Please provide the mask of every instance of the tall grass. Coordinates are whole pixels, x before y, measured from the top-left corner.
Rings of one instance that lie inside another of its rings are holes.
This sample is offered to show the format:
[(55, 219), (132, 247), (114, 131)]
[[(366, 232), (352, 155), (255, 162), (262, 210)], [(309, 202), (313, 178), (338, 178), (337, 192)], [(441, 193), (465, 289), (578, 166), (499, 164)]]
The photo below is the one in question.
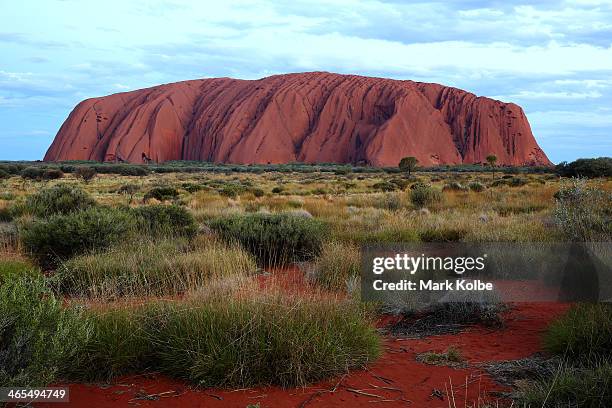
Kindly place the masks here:
[(256, 264), (251, 255), (238, 246), (228, 246), (220, 242), (211, 241), (199, 244), (194, 250), (186, 240), (163, 240), (158, 242), (144, 241), (116, 246), (106, 251), (78, 256), (63, 263), (58, 271), (59, 284), (62, 291), (73, 296), (86, 296), (100, 298), (112, 298), (126, 296), (162, 296), (179, 294), (191, 289), (201, 287), (213, 279), (237, 275), (246, 276), (252, 274), (256, 269)]
[(316, 283), (329, 290), (350, 292), (359, 289), (360, 261), (360, 249), (355, 245), (335, 241), (324, 243), (320, 254), (317, 258), (314, 266), (313, 277)]
[(238, 387), (271, 384), (286, 386), (302, 385), (343, 373), (350, 369), (361, 368), (377, 357), (380, 351), (379, 338), (358, 304), (333, 298), (288, 296), (279, 292), (263, 293), (259, 291), (237, 293), (230, 295), (215, 292), (206, 294), (204, 298), (197, 296), (180, 301), (160, 301), (138, 306), (126, 306), (118, 308), (105, 308), (91, 312), (96, 334), (86, 346), (72, 373), (73, 378), (105, 378), (145, 369), (162, 372), (174, 378), (184, 379), (198, 386)]

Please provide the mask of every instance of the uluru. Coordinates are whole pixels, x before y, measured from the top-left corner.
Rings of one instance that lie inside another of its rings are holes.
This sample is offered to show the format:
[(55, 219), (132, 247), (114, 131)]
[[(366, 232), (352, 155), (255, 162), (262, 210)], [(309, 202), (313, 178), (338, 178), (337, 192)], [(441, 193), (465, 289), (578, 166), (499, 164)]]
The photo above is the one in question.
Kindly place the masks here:
[(318, 72), (271, 76), (256, 80), (216, 78), (185, 81), (85, 100), (79, 103), (64, 122), (44, 157), (44, 161), (85, 160), (131, 162), (135, 163), (192, 160), (226, 163), (347, 163), (377, 166), (396, 166), (402, 157), (415, 156), (421, 165), (484, 163), (488, 155), (495, 154), (500, 165), (552, 165), (537, 143), (523, 109), (517, 105), (479, 96), (456, 88), (430, 83)]

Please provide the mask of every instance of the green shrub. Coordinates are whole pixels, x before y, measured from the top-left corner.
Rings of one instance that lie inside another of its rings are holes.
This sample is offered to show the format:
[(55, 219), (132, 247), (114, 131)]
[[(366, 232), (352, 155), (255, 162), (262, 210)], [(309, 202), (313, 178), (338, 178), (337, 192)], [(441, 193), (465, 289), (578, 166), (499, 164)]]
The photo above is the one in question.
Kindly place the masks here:
[(112, 248), (108, 251), (82, 255), (71, 259), (62, 264), (57, 273), (60, 290), (73, 296), (87, 296), (109, 298), (121, 296), (159, 296), (179, 294), (203, 286), (213, 279), (232, 276), (248, 276), (256, 270), (256, 263), (249, 254), (239, 247), (228, 247), (219, 243), (211, 242), (203, 247), (191, 250), (185, 241), (173, 239), (173, 241), (143, 242), (123, 244)]
[(57, 185), (43, 189), (27, 197), (25, 207), (28, 212), (39, 217), (47, 217), (56, 214), (66, 214), (95, 206), (95, 201), (84, 191), (77, 187), (66, 184), (57, 184)]
[(82, 344), (87, 343), (89, 336), (89, 324), (77, 310), (63, 306), (61, 300), (54, 297), (41, 277), (22, 276), (21, 278), (5, 280), (0, 286), (0, 384), (5, 387), (11, 386), (24, 387), (39, 387), (48, 385), (56, 381), (72, 362)]
[(296, 386), (336, 376), (350, 369), (362, 368), (380, 354), (379, 337), (356, 303), (327, 299), (311, 299), (285, 296), (278, 294), (261, 295), (253, 297), (214, 297), (203, 301), (197, 299), (179, 302), (160, 302), (130, 309), (110, 309), (93, 313), (94, 333), (84, 352), (76, 361), (73, 378), (108, 378), (118, 374), (125, 374), (146, 368), (177, 378), (186, 380), (197, 386), (245, 387), (271, 384), (283, 386)]
[(254, 196), (260, 198), (258, 197), (263, 197), (265, 194), (264, 190), (259, 188), (256, 188), (251, 190)]
[(380, 181), (382, 182), (375, 183), (372, 187), (373, 189), (384, 192), (391, 192), (396, 190), (401, 189), (397, 184), (391, 182), (385, 181)]
[(315, 219), (287, 214), (269, 214), (256, 213), (252, 214), (239, 215), (213, 220), (210, 226), (215, 231), (225, 240), (239, 242), (265, 265), (284, 264), (291, 262), (307, 260), (317, 255), (320, 249), (326, 228), (323, 223)]
[(511, 177), (513, 178), (509, 179), (508, 184), (510, 187), (519, 187), (524, 185), (527, 184), (527, 180), (523, 178), (517, 177)]
[(435, 204), (441, 201), (442, 199), (440, 192), (429, 185), (421, 183), (415, 183), (411, 188), (410, 195), (410, 199), (413, 204), (416, 208), (421, 208)]
[(159, 187), (154, 187), (147, 192), (144, 196), (144, 200), (145, 202), (151, 198), (155, 199), (159, 201), (172, 200), (178, 198), (179, 194), (176, 188), (167, 186), (157, 186)]
[(41, 180), (43, 176), (44, 172), (44, 169), (37, 167), (28, 167), (20, 171), (20, 173), (21, 177), (25, 179), (36, 180)]
[(283, 192), (283, 187), (279, 186), (277, 186), (272, 189), (272, 193), (277, 194), (279, 194)]
[(9, 172), (2, 168), (0, 168), (0, 179), (5, 179), (10, 177), (12, 175)]
[(82, 179), (85, 183), (89, 183), (96, 175), (97, 173), (95, 168), (91, 167), (85, 167), (81, 166), (83, 167), (77, 167), (74, 171), (74, 175)]
[(612, 239), (612, 193), (588, 185), (585, 179), (573, 179), (570, 184), (563, 185), (555, 195), (556, 201), (556, 206), (553, 214), (556, 224), (566, 237), (574, 241), (608, 241)]
[(567, 356), (577, 360), (595, 356), (610, 356), (612, 352), (612, 305), (605, 303), (598, 304), (579, 304), (573, 307), (563, 316), (550, 325), (544, 337), (544, 345), (546, 350), (552, 353)]
[(131, 211), (136, 217), (140, 228), (143, 234), (153, 236), (175, 236), (192, 237), (196, 235), (198, 226), (194, 218), (188, 210), (183, 207), (175, 205), (149, 205), (135, 208)]
[(486, 188), (486, 187), (483, 183), (477, 182), (473, 182), (468, 185), (469, 189), (475, 192), (481, 192), (485, 190)]
[(100, 250), (120, 241), (128, 239), (128, 234), (136, 229), (134, 219), (127, 211), (93, 207), (65, 215), (59, 214), (53, 215), (46, 219), (37, 219), (23, 222), (20, 228), (20, 238), (26, 251), (42, 266), (46, 268), (56, 266), (58, 261), (65, 260), (77, 254), (96, 249)]
[(57, 169), (45, 169), (43, 173), (41, 178), (44, 180), (50, 180), (59, 179), (63, 177), (64, 177), (64, 173), (61, 170)]

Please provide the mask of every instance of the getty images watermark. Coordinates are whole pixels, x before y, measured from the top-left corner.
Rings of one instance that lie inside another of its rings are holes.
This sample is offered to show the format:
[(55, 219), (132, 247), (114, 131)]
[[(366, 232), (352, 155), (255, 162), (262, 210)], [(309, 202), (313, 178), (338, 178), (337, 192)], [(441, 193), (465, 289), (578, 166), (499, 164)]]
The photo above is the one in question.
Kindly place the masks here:
[(433, 302), (483, 301), (497, 300), (508, 302), (600, 301), (612, 301), (612, 260), (610, 243), (594, 243), (416, 243), (366, 246), (362, 248), (361, 283), (362, 300), (369, 301), (401, 303), (424, 306)]

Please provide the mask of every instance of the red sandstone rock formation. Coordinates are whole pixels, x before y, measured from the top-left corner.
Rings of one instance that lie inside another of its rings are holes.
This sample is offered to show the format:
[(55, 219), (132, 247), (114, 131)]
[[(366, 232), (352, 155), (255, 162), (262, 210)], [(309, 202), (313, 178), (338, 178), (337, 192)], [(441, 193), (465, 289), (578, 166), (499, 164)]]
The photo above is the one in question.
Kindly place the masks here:
[(179, 160), (197, 160), (230, 163), (268, 163), (309, 162), (362, 163), (377, 166), (396, 166), (403, 156), (416, 156), (421, 165), (473, 163), (485, 162), (486, 155), (495, 154), (502, 165), (552, 165), (535, 140), (524, 112), (519, 106), (482, 97), (457, 89), (436, 84), (316, 72), (273, 76), (257, 80), (239, 80), (226, 78), (193, 80), (86, 100), (78, 104), (62, 126), (45, 156), (46, 161), (73, 160), (121, 161), (136, 162)]

